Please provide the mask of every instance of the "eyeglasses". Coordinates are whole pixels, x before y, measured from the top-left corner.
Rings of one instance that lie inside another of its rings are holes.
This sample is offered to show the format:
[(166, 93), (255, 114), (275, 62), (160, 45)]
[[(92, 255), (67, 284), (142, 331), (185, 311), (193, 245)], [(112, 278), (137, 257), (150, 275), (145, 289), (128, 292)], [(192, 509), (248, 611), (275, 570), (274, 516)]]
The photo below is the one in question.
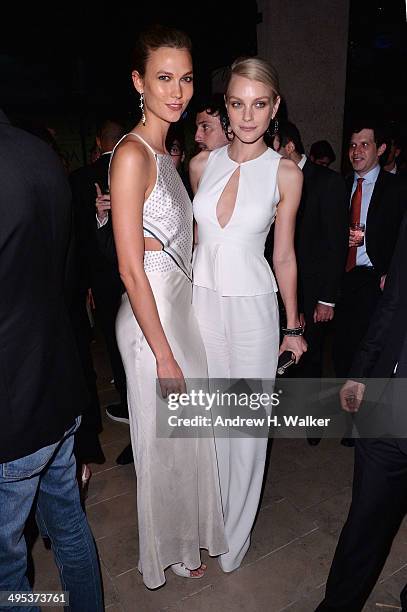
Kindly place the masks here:
[(180, 147), (177, 145), (172, 145), (169, 150), (169, 154), (172, 156), (178, 156), (182, 155), (182, 151)]

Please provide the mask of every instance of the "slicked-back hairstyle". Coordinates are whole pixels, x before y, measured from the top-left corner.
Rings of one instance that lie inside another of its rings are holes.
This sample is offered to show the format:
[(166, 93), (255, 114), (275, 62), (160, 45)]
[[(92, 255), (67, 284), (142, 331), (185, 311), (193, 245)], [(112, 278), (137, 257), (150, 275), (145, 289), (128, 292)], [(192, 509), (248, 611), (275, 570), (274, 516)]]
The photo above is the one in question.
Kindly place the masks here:
[(286, 146), (290, 141), (294, 144), (296, 152), (301, 155), (305, 152), (300, 133), (297, 127), (292, 123), (288, 121), (281, 122), (280, 120), (279, 125), (278, 134), (280, 138), (280, 146)]
[(267, 85), (272, 89), (273, 95), (273, 103), (280, 95), (280, 90), (278, 74), (274, 66), (265, 60), (258, 57), (243, 57), (235, 60), (231, 67), (229, 79), (226, 90), (226, 97), (232, 75), (242, 76), (251, 80), (258, 81)]
[(151, 52), (160, 48), (165, 47), (179, 49), (187, 49), (190, 53), (192, 50), (192, 45), (191, 40), (187, 34), (180, 30), (159, 24), (156, 24), (141, 32), (139, 36), (133, 52), (132, 63), (132, 70), (137, 70), (141, 76), (145, 76), (146, 65)]

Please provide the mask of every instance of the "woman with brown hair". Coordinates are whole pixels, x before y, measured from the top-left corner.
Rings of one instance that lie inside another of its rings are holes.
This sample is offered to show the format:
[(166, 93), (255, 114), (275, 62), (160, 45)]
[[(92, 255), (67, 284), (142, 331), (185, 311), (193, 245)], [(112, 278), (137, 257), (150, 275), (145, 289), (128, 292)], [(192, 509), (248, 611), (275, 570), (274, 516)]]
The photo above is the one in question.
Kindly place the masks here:
[(133, 83), (140, 96), (141, 122), (117, 144), (112, 158), (110, 180), (112, 219), (120, 273), (126, 289), (117, 318), (117, 339), (126, 372), (131, 436), (137, 476), (137, 497), (140, 555), (140, 567), (146, 587), (157, 588), (165, 582), (164, 569), (170, 566), (177, 575), (201, 579), (205, 568), (200, 559), (200, 548), (207, 548), (210, 555), (217, 555), (226, 551), (214, 442), (214, 438), (158, 438), (156, 434), (156, 378), (164, 395), (185, 391), (185, 378), (207, 378), (205, 353), (191, 302), (192, 207), (186, 191), (164, 144), (170, 124), (179, 120), (194, 92), (190, 40), (184, 33), (157, 25), (140, 36), (134, 62)]

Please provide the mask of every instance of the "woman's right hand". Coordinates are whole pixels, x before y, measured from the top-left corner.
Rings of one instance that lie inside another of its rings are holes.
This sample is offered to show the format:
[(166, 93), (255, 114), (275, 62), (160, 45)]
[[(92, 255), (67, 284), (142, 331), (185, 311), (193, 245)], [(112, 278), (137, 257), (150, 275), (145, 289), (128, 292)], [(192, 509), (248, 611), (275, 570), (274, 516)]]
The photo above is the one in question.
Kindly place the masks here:
[(280, 346), (279, 355), (286, 351), (292, 352), (295, 356), (295, 363), (298, 363), (303, 353), (307, 351), (307, 344), (303, 336), (291, 336), (285, 335), (282, 342)]
[(174, 393), (178, 394), (186, 392), (186, 383), (181, 369), (173, 356), (159, 361), (157, 359), (157, 374), (163, 398), (167, 398), (170, 393)]

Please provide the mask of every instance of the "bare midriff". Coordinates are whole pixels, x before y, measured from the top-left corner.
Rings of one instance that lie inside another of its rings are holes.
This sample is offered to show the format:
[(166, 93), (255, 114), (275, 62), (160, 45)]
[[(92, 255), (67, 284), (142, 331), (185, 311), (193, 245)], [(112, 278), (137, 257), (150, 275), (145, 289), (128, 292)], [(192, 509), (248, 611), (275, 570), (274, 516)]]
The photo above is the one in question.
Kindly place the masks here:
[(162, 244), (156, 239), (151, 237), (144, 237), (144, 250), (147, 251), (159, 251), (163, 250)]

